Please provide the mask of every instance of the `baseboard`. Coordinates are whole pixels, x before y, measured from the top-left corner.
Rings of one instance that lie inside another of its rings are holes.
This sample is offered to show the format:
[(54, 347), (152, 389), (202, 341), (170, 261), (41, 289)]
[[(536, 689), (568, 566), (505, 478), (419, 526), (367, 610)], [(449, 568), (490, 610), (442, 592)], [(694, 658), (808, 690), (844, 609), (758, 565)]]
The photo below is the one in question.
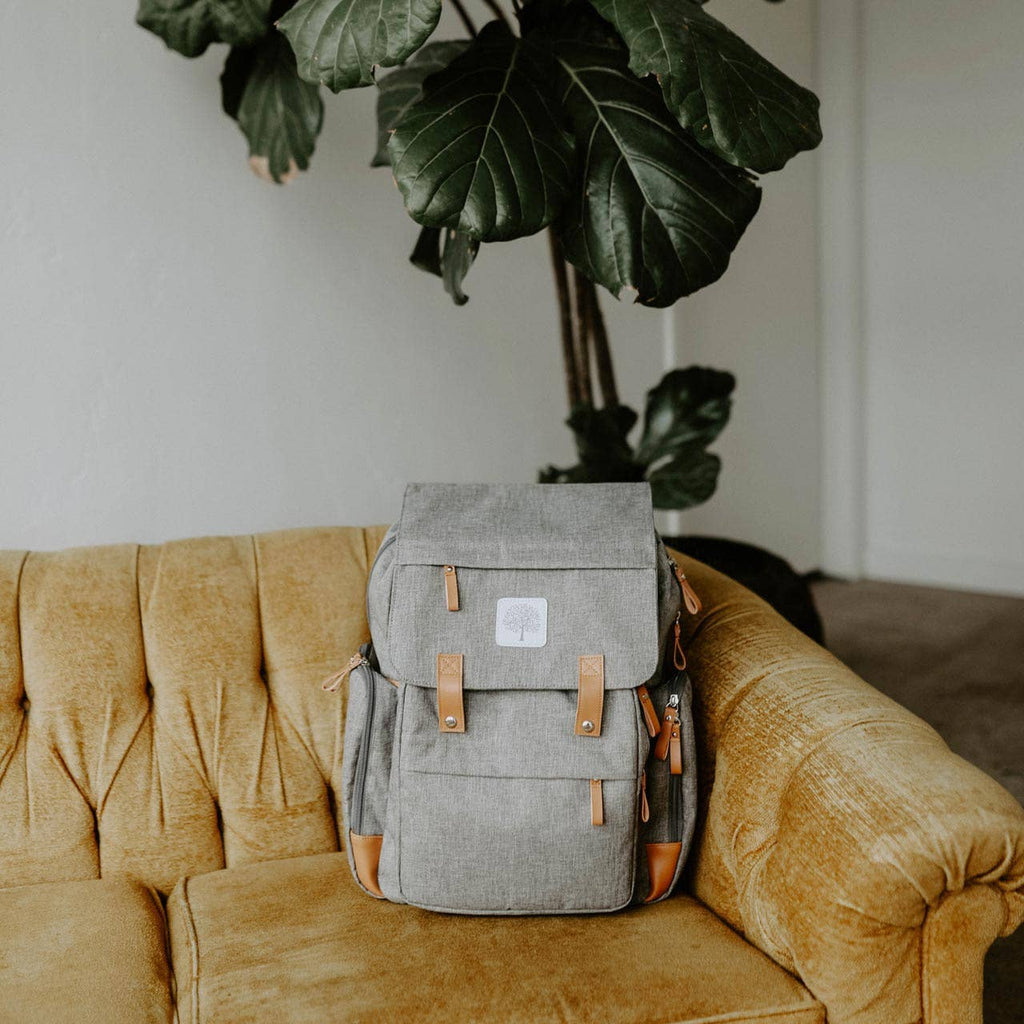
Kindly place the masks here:
[(995, 560), (990, 557), (966, 554), (962, 552), (939, 552), (872, 545), (868, 547), (865, 557), (865, 576), (870, 578), (945, 587), (956, 589), (1024, 597), (1024, 560)]

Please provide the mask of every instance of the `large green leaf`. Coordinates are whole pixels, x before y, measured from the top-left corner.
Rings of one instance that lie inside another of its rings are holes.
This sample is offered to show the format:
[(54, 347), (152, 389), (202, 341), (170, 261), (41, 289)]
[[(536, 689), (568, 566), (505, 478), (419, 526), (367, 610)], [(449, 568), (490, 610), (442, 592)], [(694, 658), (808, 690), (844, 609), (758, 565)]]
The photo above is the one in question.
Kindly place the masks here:
[(384, 166), (390, 163), (387, 153), (387, 145), (392, 130), (408, 109), (421, 95), (423, 81), (427, 76), (443, 69), (469, 45), (469, 40), (453, 40), (428, 43), (415, 53), (413, 57), (401, 67), (386, 75), (378, 76), (377, 120), (378, 124), (377, 150), (371, 166)]
[(675, 457), (684, 447), (696, 444), (706, 447), (716, 439), (728, 422), (731, 410), (731, 396), (736, 384), (732, 373), (699, 366), (668, 372), (659, 383), (648, 392), (645, 412), (643, 433), (635, 457), (645, 465), (651, 465), (663, 459)]
[(268, 33), (272, 0), (208, 0), (217, 36), (221, 41), (234, 46), (247, 46), (255, 43)]
[(571, 179), (572, 139), (557, 120), (549, 87), (553, 73), (549, 56), (534, 43), (514, 37), (504, 25), (490, 22), (462, 55), (423, 83), (423, 93), (398, 121), (387, 147), (393, 171), (410, 216), (425, 226), (453, 228), (481, 241), (507, 240), (537, 232), (553, 220), (568, 194)]
[(630, 69), (637, 75), (655, 75), (660, 82), (667, 107), (702, 144), (731, 163), (761, 172), (779, 169), (796, 153), (816, 147), (821, 141), (817, 96), (798, 85), (693, 0), (591, 0), (595, 8), (617, 28), (630, 50)]
[(195, 57), (201, 55), (211, 43), (217, 41), (217, 35), (208, 0), (140, 0), (136, 17), (137, 24), (162, 38), (169, 47), (187, 57)]
[(580, 179), (573, 198), (556, 225), (567, 259), (619, 298), (631, 295), (646, 305), (664, 306), (717, 280), (728, 266), (730, 255), (758, 208), (761, 192), (746, 173), (730, 166), (699, 146), (669, 115), (654, 81), (633, 76), (620, 49), (563, 39), (554, 44), (563, 82), (563, 103), (571, 117), (580, 157)]
[(229, 54), (221, 77), (222, 103), (226, 112), (236, 120), (249, 142), (250, 163), (256, 173), (277, 183), (284, 183), (308, 167), (323, 120), (323, 106), (318, 87), (303, 81), (297, 75), (294, 56), (286, 40), (272, 32), (253, 48), (233, 48)]
[(239, 46), (252, 45), (268, 32), (272, 0), (140, 0), (136, 20), (138, 24), (163, 38), (169, 47), (188, 57), (195, 57), (204, 52), (210, 43), (220, 41)]
[(441, 13), (441, 0), (300, 0), (277, 24), (291, 43), (297, 57), (299, 73), (306, 81), (325, 85), (333, 91), (372, 84), (375, 67), (392, 67), (402, 63), (424, 43), (436, 26)]

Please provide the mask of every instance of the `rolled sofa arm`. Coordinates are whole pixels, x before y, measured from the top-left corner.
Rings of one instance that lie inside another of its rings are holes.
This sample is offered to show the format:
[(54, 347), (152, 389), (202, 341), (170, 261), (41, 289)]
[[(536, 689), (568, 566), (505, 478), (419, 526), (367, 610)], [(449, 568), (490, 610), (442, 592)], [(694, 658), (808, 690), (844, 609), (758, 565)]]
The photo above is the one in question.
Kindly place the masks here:
[(695, 687), (695, 713), (701, 760), (701, 817), (694, 848), (693, 885), (696, 895), (773, 959), (797, 975), (826, 1007), (830, 1024), (982, 1024), (981, 996), (984, 953), (998, 935), (1011, 933), (1024, 919), (1024, 810), (1003, 787), (951, 752), (931, 726), (872, 688), (740, 585), (700, 564), (678, 558), (705, 603), (703, 613), (691, 621), (688, 654)]

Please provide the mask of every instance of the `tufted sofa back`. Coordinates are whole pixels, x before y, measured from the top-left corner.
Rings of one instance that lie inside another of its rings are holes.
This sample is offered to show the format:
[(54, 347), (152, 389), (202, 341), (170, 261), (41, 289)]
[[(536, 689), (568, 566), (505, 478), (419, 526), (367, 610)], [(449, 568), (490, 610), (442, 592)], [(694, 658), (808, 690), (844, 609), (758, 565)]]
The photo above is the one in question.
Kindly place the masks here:
[(363, 600), (368, 572), (384, 527), (297, 530), (235, 538), (202, 538), (149, 547), (126, 545), (48, 553), (0, 552), (0, 887), (127, 873), (166, 893), (181, 876), (250, 862), (338, 850), (343, 696), (325, 694), (318, 683), (368, 637)]

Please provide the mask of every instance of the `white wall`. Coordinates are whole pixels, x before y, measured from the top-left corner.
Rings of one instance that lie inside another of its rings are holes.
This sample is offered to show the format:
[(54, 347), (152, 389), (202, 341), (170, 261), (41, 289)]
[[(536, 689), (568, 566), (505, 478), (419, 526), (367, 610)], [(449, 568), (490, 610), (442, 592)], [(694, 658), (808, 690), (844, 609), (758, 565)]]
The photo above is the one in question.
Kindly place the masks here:
[[(826, 188), (846, 188), (860, 212), (861, 231), (837, 231), (834, 241), (859, 257), (862, 281), (859, 309), (850, 304), (849, 316), (862, 324), (859, 395), (862, 413), (850, 415), (840, 400), (831, 412), (839, 421), (838, 439), (860, 451), (862, 479), (860, 521), (860, 568), (870, 576), (1024, 593), (1024, 293), (1021, 283), (1024, 247), (1024, 9), (1014, 0), (972, 4), (962, 0), (908, 0), (902, 4), (860, 0), (859, 39), (848, 39), (846, 60), (858, 62), (862, 112), (859, 186), (826, 181)], [(843, 71), (825, 78), (826, 96), (843, 79)], [(841, 393), (845, 381), (838, 374), (832, 382)]]
[[(217, 80), (223, 48), (190, 63), (133, 25), (133, 4), (8, 4), (0, 41), (0, 260), (0, 547), (46, 547), (267, 529), (303, 524), (389, 521), (407, 479), (531, 480), (542, 463), (571, 461), (554, 301), (544, 237), (485, 248), (467, 283), (470, 305), (456, 310), (435, 280), (405, 263), (416, 235), (387, 171), (367, 167), (375, 142), (373, 89), (328, 98), (326, 125), (310, 172), (284, 189), (263, 184), (247, 170), (244, 138), (220, 112)], [(617, 308), (611, 317), (624, 397), (635, 402), (662, 373), (662, 317), (656, 310)]]
[[(709, 503), (683, 515), (686, 531), (724, 535), (761, 544), (786, 556), (802, 570), (818, 565), (820, 554), (820, 468), (817, 294), (817, 182), (819, 154), (800, 154), (781, 171), (762, 177), (763, 205), (733, 257), (729, 271), (718, 283), (673, 307), (679, 363), (697, 362), (733, 371), (738, 379), (731, 423), (714, 448), (724, 459), (719, 490)], [(748, 0), (714, 0), (714, 12), (799, 83), (814, 88), (816, 5), (812, 0), (790, 0), (779, 6)], [(842, 127), (824, 122), (825, 145)]]

